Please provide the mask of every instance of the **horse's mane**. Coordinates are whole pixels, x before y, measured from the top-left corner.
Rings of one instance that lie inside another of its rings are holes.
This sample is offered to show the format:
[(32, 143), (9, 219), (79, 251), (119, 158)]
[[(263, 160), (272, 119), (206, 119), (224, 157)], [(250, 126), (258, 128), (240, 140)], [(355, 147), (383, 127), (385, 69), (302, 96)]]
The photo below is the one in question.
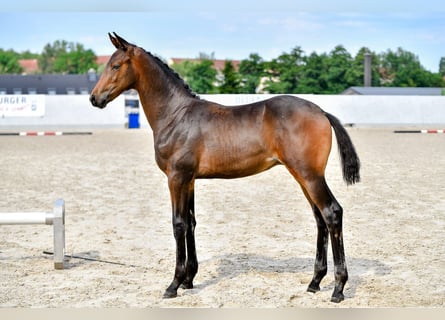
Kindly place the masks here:
[(193, 92), (189, 85), (180, 77), (178, 73), (171, 68), (162, 60), (160, 58), (145, 50), (144, 50), (153, 60), (166, 74), (170, 76), (174, 79), (178, 81), (191, 96), (195, 98), (200, 98), (197, 94)]

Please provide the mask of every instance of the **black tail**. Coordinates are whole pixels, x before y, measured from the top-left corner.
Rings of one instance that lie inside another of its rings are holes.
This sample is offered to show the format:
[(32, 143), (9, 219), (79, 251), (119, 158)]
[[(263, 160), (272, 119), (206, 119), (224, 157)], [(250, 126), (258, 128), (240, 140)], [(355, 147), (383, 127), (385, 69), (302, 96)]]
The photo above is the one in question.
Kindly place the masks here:
[(338, 147), (342, 166), (343, 176), (344, 181), (349, 185), (353, 184), (360, 181), (360, 161), (357, 154), (353, 144), (347, 132), (340, 122), (337, 118), (330, 114), (325, 112), (325, 114), (334, 130), (337, 140)]

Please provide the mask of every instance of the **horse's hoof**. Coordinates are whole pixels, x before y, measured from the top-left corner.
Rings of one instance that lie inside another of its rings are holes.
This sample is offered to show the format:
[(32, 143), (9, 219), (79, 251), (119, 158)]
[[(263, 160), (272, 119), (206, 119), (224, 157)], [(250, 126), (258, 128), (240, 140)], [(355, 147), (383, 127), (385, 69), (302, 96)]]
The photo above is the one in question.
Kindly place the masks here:
[(191, 282), (184, 281), (180, 286), (180, 288), (185, 289), (193, 289), (193, 283)]
[(177, 291), (170, 291), (166, 290), (163, 296), (163, 299), (169, 299), (177, 297)]
[(339, 303), (344, 300), (344, 295), (342, 294), (337, 294), (336, 296), (332, 296), (331, 298), (331, 302), (335, 303)]
[(320, 291), (320, 286), (315, 284), (311, 282), (308, 287), (307, 290), (307, 292), (315, 293)]

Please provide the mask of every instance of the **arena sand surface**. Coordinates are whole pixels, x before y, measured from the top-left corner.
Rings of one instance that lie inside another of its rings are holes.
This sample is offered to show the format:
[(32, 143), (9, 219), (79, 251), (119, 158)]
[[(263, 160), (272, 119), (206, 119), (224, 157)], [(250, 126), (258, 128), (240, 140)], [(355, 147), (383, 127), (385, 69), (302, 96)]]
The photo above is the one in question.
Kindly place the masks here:
[(345, 247), (350, 278), (345, 289), (345, 301), (338, 305), (329, 302), (334, 285), (332, 255), (329, 249), (329, 271), (318, 294), (307, 293), (306, 288), (311, 278), (315, 253), (316, 227), (310, 208), (298, 185), (283, 167), (277, 167), (256, 176), (233, 180), (200, 180), (196, 182), (197, 248), (200, 264), (194, 290), (179, 290), (177, 299), (162, 299), (163, 292), (173, 277), (175, 249), (172, 231), (169, 194), (165, 176), (155, 165), (151, 131), (147, 129), (135, 130), (97, 130), (90, 136), (32, 137), (0, 137), (0, 187), (1, 193), (0, 212), (21, 211), (51, 211), (53, 202), (59, 197), (66, 201), (66, 232), (67, 254), (126, 264), (120, 265), (76, 259), (67, 260), (65, 270), (54, 270), (51, 256), (42, 254), (44, 250), (52, 251), (52, 227), (42, 225), (28, 226), (0, 226), (0, 307), (388, 307), (443, 307), (445, 299), (445, 281), (443, 276), (445, 265), (445, 135), (423, 134), (394, 134), (391, 128), (370, 129), (357, 128), (349, 130), (362, 162), (362, 183), (348, 187), (343, 183), (335, 143), (327, 169), (328, 183), (344, 209), (344, 227)]

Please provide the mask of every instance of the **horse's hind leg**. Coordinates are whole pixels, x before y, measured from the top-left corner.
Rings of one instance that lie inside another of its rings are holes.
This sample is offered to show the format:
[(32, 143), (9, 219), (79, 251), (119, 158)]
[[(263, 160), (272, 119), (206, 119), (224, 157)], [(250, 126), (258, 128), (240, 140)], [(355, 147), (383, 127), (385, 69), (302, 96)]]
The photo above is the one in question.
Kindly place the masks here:
[(324, 277), (327, 273), (327, 250), (328, 246), (329, 236), (328, 230), (320, 211), (316, 205), (312, 204), (313, 213), (316, 221), (317, 227), (317, 242), (316, 255), (314, 267), (314, 273), (313, 278), (309, 285), (307, 289), (308, 292), (312, 292), (314, 293), (320, 291), (320, 283)]
[(320, 258), (317, 257), (316, 261), (314, 277), (308, 289), (316, 289), (321, 277), (325, 271), (325, 254), (326, 250), (321, 251), (321, 246), (327, 246), (327, 236), (326, 231), (323, 231), (323, 220), (325, 224), (331, 239), (334, 262), (335, 286), (331, 300), (333, 302), (341, 302), (344, 298), (343, 291), (345, 284), (348, 279), (348, 275), (345, 258), (342, 229), (342, 220), (343, 210), (329, 189), (323, 176), (306, 182), (302, 184), (307, 194), (318, 209), (313, 211), (316, 216), (319, 233), (317, 244), (317, 255), (320, 254)]

